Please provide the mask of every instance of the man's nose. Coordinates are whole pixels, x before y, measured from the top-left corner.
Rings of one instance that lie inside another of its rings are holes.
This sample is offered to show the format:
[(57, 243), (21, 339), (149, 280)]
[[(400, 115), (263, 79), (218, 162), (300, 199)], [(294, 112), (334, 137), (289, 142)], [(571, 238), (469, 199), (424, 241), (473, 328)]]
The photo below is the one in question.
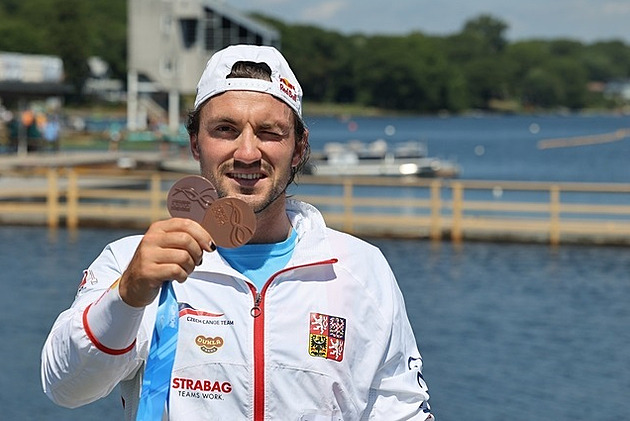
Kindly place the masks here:
[(260, 141), (253, 131), (249, 129), (246, 129), (240, 134), (237, 145), (237, 148), (234, 153), (234, 159), (246, 163), (253, 163), (260, 160), (262, 158), (262, 154), (259, 148), (260, 144)]

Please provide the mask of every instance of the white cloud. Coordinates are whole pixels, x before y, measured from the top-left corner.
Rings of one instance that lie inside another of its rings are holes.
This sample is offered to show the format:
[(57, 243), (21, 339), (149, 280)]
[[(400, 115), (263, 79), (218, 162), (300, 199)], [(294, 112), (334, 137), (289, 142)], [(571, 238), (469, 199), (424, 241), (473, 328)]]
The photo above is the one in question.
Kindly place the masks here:
[(603, 5), (603, 10), (604, 14), (611, 15), (630, 15), (630, 3), (626, 1), (618, 1), (616, 2), (609, 2)]
[(256, 0), (258, 1), (243, 2), (246, 3), (251, 3), (250, 7), (254, 6), (263, 7), (267, 5), (288, 4), (292, 2), (292, 0)]
[(331, 1), (325, 1), (303, 10), (302, 15), (303, 19), (314, 20), (329, 19), (335, 16), (339, 12), (347, 8), (348, 5), (346, 1), (336, 0)]

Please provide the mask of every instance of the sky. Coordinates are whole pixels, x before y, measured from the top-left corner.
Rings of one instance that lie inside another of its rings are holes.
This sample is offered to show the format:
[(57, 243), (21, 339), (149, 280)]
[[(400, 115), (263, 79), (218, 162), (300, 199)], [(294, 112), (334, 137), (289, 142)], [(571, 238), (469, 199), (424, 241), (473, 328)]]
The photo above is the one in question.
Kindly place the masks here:
[(319, 27), (344, 33), (385, 34), (403, 35), (416, 31), (429, 35), (442, 36), (459, 32), (466, 21), (487, 13), (507, 24), (506, 37), (511, 41), (536, 38), (549, 39), (565, 38), (587, 43), (615, 39), (630, 43), (630, 0), (338, 0), (224, 0), (224, 2), (243, 12), (254, 11), (277, 18), (289, 24), (313, 24)]

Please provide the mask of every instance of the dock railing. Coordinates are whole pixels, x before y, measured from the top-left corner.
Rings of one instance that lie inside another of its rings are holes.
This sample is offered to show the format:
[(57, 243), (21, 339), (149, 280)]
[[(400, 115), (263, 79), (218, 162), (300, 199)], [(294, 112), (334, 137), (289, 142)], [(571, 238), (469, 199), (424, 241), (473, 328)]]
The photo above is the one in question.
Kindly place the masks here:
[[(305, 200), (320, 209), (329, 226), (360, 236), (391, 236), (440, 240), (447, 239), (457, 242), (477, 239), (511, 241), (533, 241), (554, 244), (573, 242), (630, 245), (630, 184), (568, 183), (381, 178), (324, 178), (304, 175), (298, 178), (298, 185), (290, 188), (289, 193), (297, 199)], [(168, 189), (182, 174), (152, 171), (83, 169), (75, 168), (51, 168), (34, 173), (3, 175), (4, 182), (0, 186), (0, 224), (39, 224), (54, 228), (63, 225), (72, 228), (97, 225), (145, 228), (153, 221), (169, 217), (165, 203)]]

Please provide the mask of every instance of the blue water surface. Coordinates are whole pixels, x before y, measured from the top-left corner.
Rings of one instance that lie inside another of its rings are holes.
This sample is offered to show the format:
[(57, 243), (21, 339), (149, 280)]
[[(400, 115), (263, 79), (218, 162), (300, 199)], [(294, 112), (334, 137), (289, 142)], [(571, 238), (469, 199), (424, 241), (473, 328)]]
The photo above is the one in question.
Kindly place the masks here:
[[(630, 305), (630, 251), (624, 247), (582, 246), (562, 246), (556, 249), (541, 245), (470, 242), (457, 247), (447, 242), (436, 244), (421, 240), (371, 239), (383, 250), (398, 278), (424, 361), (434, 412), (441, 421), (618, 420), (630, 419)], [(314, 150), (321, 149), (326, 142), (358, 139), (367, 142), (381, 138), (393, 143), (419, 139), (427, 144), (430, 155), (456, 159), (463, 169), (462, 179), (607, 182), (629, 183), (630, 139), (596, 145), (542, 150), (537, 147), (539, 140), (609, 133), (630, 127), (630, 116), (619, 115), (534, 115), (501, 117), (489, 116), (451, 117), (307, 118)], [(107, 398), (79, 409), (58, 408), (43, 394), (38, 376), (41, 347), (56, 316), (71, 304), (84, 269), (100, 252), (106, 243), (135, 231), (106, 229), (50, 230), (45, 228), (1, 226), (0, 231), (0, 258), (4, 291), (0, 296), (2, 310), (0, 361), (3, 374), (0, 378), (0, 418), (11, 420), (122, 420), (121, 402), (116, 390)]]
[(618, 182), (630, 182), (630, 173), (627, 166), (627, 158), (630, 154), (630, 137), (613, 142), (572, 147), (539, 149), (539, 142), (544, 140), (609, 134), (630, 128), (630, 115), (618, 114), (540, 114), (504, 116), (491, 115), (428, 117), (362, 117), (342, 119), (330, 117), (306, 117), (311, 132), (310, 139), (313, 151), (321, 150), (327, 142), (347, 142), (355, 139), (367, 143), (381, 138), (392, 145), (412, 140), (425, 143), (431, 156), (455, 160), (462, 168), (461, 178), (480, 180)]
[[(383, 251), (392, 265), (406, 300), (408, 312), (425, 364), (424, 374), (429, 385), (434, 412), (442, 421), (477, 420), (621, 420), (630, 418), (630, 401), (627, 396), (630, 385), (630, 329), (630, 254), (627, 248), (567, 246), (554, 249), (544, 245), (467, 243), (460, 246), (416, 240), (372, 239)], [(34, 227), (1, 227), (0, 232), (4, 292), (0, 297), (3, 321), (0, 332), (5, 341), (0, 360), (2, 365), (0, 404), (3, 409), (3, 420), (101, 420), (122, 419), (122, 409), (117, 390), (101, 401), (73, 410), (56, 407), (40, 390), (39, 367), (41, 346), (57, 314), (70, 305), (84, 269), (100, 252), (106, 242), (135, 232), (124, 230), (82, 229), (73, 233), (63, 229), (54, 232)]]

